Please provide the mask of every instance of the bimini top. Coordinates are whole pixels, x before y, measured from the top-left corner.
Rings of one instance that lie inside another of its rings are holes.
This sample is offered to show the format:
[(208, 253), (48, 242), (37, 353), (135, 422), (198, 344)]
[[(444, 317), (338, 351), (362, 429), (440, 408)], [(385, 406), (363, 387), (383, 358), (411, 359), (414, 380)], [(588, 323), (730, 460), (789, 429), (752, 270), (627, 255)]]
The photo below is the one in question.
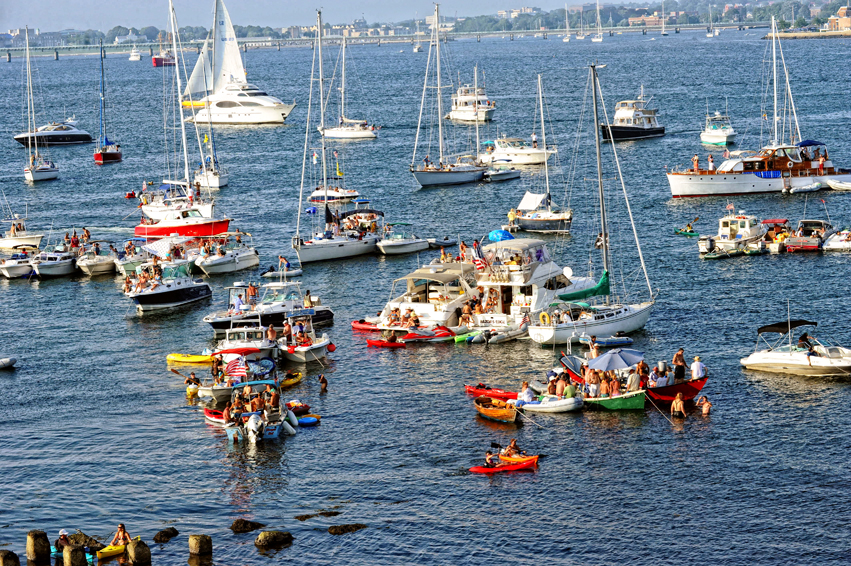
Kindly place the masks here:
[(802, 326), (817, 326), (817, 322), (815, 322), (804, 320), (788, 320), (760, 327), (758, 330), (758, 334), (769, 333), (785, 333), (790, 331), (795, 328)]
[(525, 238), (518, 238), (520, 239), (505, 240), (498, 242), (494, 242), (483, 247), (486, 249), (506, 249), (520, 252), (546, 245), (544, 241), (539, 239)]
[(341, 220), (348, 217), (353, 215), (366, 214), (375, 214), (383, 217), (384, 213), (381, 211), (373, 209), (355, 209), (344, 212), (339, 215), (339, 219)]
[(799, 147), (819, 146), (823, 146), (826, 145), (822, 143), (817, 141), (811, 140), (804, 140), (796, 144)]
[(761, 223), (767, 225), (782, 224), (784, 224), (788, 223), (788, 219), (783, 218), (785, 219), (775, 218), (777, 219), (767, 219), (762, 221)]
[(394, 280), (399, 281), (415, 279), (421, 279), (435, 281), (442, 283), (449, 283), (475, 270), (473, 264), (458, 263), (460, 264), (448, 264), (432, 265), (418, 269), (404, 277)]

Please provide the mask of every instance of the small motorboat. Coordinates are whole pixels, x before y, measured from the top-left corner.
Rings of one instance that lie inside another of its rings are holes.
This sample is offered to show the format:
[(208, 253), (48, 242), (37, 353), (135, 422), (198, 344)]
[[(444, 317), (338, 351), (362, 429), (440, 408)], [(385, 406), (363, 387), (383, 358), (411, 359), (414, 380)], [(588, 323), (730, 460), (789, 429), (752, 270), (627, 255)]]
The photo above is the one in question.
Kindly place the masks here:
[(490, 387), (481, 383), (474, 385), (464, 385), (467, 394), (474, 395), (478, 397), (490, 397), (504, 401), (517, 399), (518, 393)]
[(537, 459), (531, 459), (523, 462), (511, 463), (504, 465), (492, 467), (484, 466), (475, 466), (470, 468), (469, 471), (473, 473), (491, 474), (523, 470), (529, 469), (533, 469), (537, 467)]
[(155, 280), (152, 285), (139, 290), (134, 289), (124, 294), (129, 298), (133, 300), (140, 312), (144, 312), (174, 308), (212, 297), (212, 289), (209, 284), (200, 279), (190, 277), (188, 263), (171, 264), (163, 263), (163, 274), (160, 282)]
[(443, 239), (435, 238), (427, 238), (427, 242), (429, 243), (429, 247), (433, 249), (438, 249), (442, 247), (451, 247), (457, 245), (458, 241), (457, 238), (453, 238), (446, 235)]
[(16, 362), (16, 358), (10, 357), (0, 357), (0, 369), (9, 369), (13, 368)]
[(141, 53), (139, 49), (134, 45), (130, 53), (128, 61), (140, 61), (141, 59)]
[(484, 175), (484, 180), (487, 182), (497, 182), (506, 181), (519, 178), (521, 177), (521, 172), (511, 167), (503, 165), (499, 166), (493, 166), (486, 171)]
[(479, 396), (474, 401), (474, 406), (480, 416), (493, 421), (507, 423), (514, 423), (517, 417), (517, 409), (513, 404), (509, 404), (504, 401), (495, 398), (484, 396)]
[(851, 191), (851, 182), (842, 182), (830, 179), (824, 179), (831, 189), (838, 191)]
[(797, 229), (785, 241), (786, 252), (813, 251), (820, 251), (826, 239), (833, 235), (837, 231), (828, 221), (803, 219), (799, 221)]
[(368, 347), (389, 348), (402, 348), (406, 347), (404, 342), (393, 342), (386, 340), (378, 340), (368, 339), (367, 342)]
[(33, 272), (32, 258), (27, 253), (14, 253), (10, 258), (0, 259), (0, 274), (7, 278), (17, 278), (30, 276)]
[(92, 240), (88, 242), (88, 248), (84, 248), (83, 253), (77, 258), (76, 265), (81, 271), (90, 276), (115, 273), (116, 267), (115, 260), (118, 256), (109, 249), (101, 249), (100, 243), (110, 243), (105, 240)]
[(347, 203), (352, 201), (360, 196), (359, 191), (352, 189), (346, 189), (339, 187), (330, 187), (326, 190), (323, 188), (318, 188), (311, 193), (308, 201), (315, 203)]
[[(290, 339), (282, 338), (278, 341), (280, 352), (288, 360), (299, 363), (305, 363), (317, 361), (326, 356), (326, 352), (332, 352), (336, 349), (327, 334), (317, 336), (313, 327), (312, 317), (314, 313), (314, 309), (304, 309), (287, 318), (293, 331), (293, 335)], [(300, 326), (304, 328), (302, 336), (296, 336), (296, 329)]]
[(295, 277), (300, 276), (304, 273), (301, 267), (293, 267), (295, 266), (286, 267), (282, 270), (280, 265), (276, 267), (277, 266), (271, 265), (268, 269), (261, 273), (261, 276), (265, 278), (277, 278), (284, 279), (290, 277)]
[(10, 225), (9, 229), (0, 234), (0, 249), (13, 250), (20, 250), (26, 248), (38, 248), (45, 234), (26, 230), (26, 218), (16, 214), (12, 214), (10, 209), (9, 217), (2, 220), (2, 223)]
[(521, 408), (523, 411), (549, 413), (558, 413), (575, 411), (580, 410), (583, 406), (583, 399), (581, 396), (571, 397), (560, 397), (553, 395), (541, 395), (540, 400), (522, 404)]
[(35, 132), (24, 132), (15, 136), (14, 139), (24, 146), (32, 145), (41, 147), (55, 145), (64, 145), (86, 143), (90, 143), (94, 141), (90, 133), (77, 128), (77, 122), (72, 115), (72, 118), (56, 122), (51, 122), (44, 126), (39, 127)]
[[(851, 229), (846, 229), (835, 233), (825, 239), (822, 249), (825, 251), (851, 251)], [(0, 272), (3, 272), (3, 265), (0, 263)]]
[[(807, 337), (804, 332), (797, 343), (793, 341), (793, 331), (802, 326), (816, 327), (818, 323), (805, 320), (786, 320), (758, 328), (757, 349), (762, 341), (765, 345), (765, 349), (755, 351), (747, 357), (740, 360), (741, 365), (748, 369), (779, 373), (788, 373), (797, 375), (844, 376), (851, 374), (851, 349), (834, 344), (824, 338)], [(780, 334), (779, 338), (770, 342), (764, 334)], [(814, 356), (802, 340), (807, 340), (812, 344)]]
[[(633, 344), (633, 339), (627, 336), (610, 336), (608, 337), (596, 338), (595, 341), (600, 347), (618, 347), (627, 346)], [(590, 345), (591, 339), (586, 335), (582, 335), (579, 340), (580, 343), (587, 346)]]
[(384, 237), (375, 244), (381, 254), (389, 255), (411, 253), (424, 250), (430, 247), (428, 240), (419, 237), (412, 233), (408, 233), (397, 230), (398, 226), (410, 226), (406, 223), (397, 223), (393, 224), (387, 224), (387, 226), (393, 226), (393, 230), (384, 234)]
[(32, 259), (33, 268), (39, 278), (71, 276), (76, 272), (76, 255), (72, 252), (67, 250), (66, 246), (61, 244), (53, 247), (53, 251), (44, 251)]
[[(253, 244), (253, 240), (250, 234), (235, 232), (219, 235), (227, 240), (223, 244), (219, 244), (215, 252), (207, 255), (203, 253), (195, 260), (194, 264), (207, 275), (230, 273), (259, 266), (259, 255)], [(242, 241), (243, 236), (249, 238), (251, 242), (247, 243)], [(232, 235), (237, 239), (231, 239)]]
[(625, 393), (618, 396), (612, 397), (584, 398), (583, 403), (590, 409), (617, 410), (643, 410), (644, 408), (646, 395), (644, 390), (641, 390), (633, 392)]

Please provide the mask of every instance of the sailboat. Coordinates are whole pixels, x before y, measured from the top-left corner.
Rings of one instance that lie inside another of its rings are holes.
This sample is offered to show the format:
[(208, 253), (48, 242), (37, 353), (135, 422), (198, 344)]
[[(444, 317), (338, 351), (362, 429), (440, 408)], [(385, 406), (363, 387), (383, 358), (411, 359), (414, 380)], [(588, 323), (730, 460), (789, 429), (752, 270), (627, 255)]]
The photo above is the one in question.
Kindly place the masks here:
[[(542, 194), (536, 194), (527, 191), (517, 208), (516, 222), (523, 231), (544, 233), (569, 233), (573, 215), (572, 210), (561, 211), (553, 208), (550, 190), (549, 168), (547, 159), (544, 159), (544, 173), (546, 192)], [(543, 147), (547, 148), (543, 94), (542, 80), (539, 74), (537, 83)]]
[(286, 104), (246, 81), (246, 75), (232, 23), (223, 0), (215, 0), (213, 25), (188, 82), (185, 95), (192, 94), (194, 101), (186, 100), (183, 104), (192, 104), (200, 108), (194, 119), (217, 124), (262, 124), (271, 123), (282, 124), (296, 104)]
[(418, 53), (423, 52), (423, 47), (420, 38), (419, 21), (415, 16), (416, 22), (416, 29), (417, 27), (416, 36), (416, 42), (413, 47), (413, 52)]
[(373, 128), (368, 125), (366, 120), (357, 120), (349, 119), (346, 115), (346, 48), (347, 42), (345, 36), (342, 41), (341, 54), (341, 85), (339, 90), (340, 94), (340, 111), (339, 122), (336, 127), (329, 127), (319, 131), (327, 138), (338, 139), (375, 139), (377, 136)]
[(100, 77), (100, 128), (94, 158), (95, 163), (100, 164), (115, 162), (120, 162), (122, 159), (122, 153), (120, 145), (109, 140), (106, 135), (105, 112), (105, 89), (104, 62), (103, 44), (100, 40), (100, 66), (101, 70)]
[[(487, 169), (479, 164), (474, 156), (458, 156), (455, 163), (449, 163), (445, 154), (445, 144), (443, 128), (442, 86), (439, 26), (435, 23), (432, 28), (432, 32), (428, 59), (426, 68), (420, 113), (412, 160), (410, 170), (418, 183), (424, 187), (431, 186), (461, 184), (481, 181)], [(417, 154), (423, 115), (426, 108), (426, 95), (429, 90), (435, 90), (437, 102), (436, 107), (437, 115), (432, 117), (437, 121), (438, 131), (438, 160), (435, 164), (428, 154), (423, 158), (421, 166), (417, 166)], [(436, 87), (429, 87), (429, 77), (433, 54), (435, 63)], [(435, 11), (434, 22), (439, 22), (439, 6), (435, 3)]]
[(579, 32), (575, 36), (577, 40), (581, 40), (585, 39), (586, 36), (584, 28), (584, 20), (583, 16), (584, 12), (584, 6), (580, 11), (580, 28)]
[(596, 14), (597, 34), (592, 38), (592, 42), (603, 42), (602, 22), (601, 24), (600, 9), (599, 0), (597, 0), (596, 7)]
[[(25, 179), (32, 182), (45, 180), (56, 179), (59, 174), (59, 169), (51, 160), (40, 153), (38, 148), (39, 140), (37, 136), (28, 136), (27, 143), (28, 160), (24, 169)], [(27, 125), (26, 132), (33, 132), (37, 131), (36, 120), (36, 114), (34, 102), (30, 53), (28, 31), (28, 26), (25, 31), (26, 49), (26, 71)]]
[(708, 38), (712, 38), (716, 35), (714, 32), (712, 20), (712, 16), (711, 3), (708, 5), (709, 11), (709, 30), (707, 34), (706, 32), (706, 37)]
[(570, 40), (569, 15), (567, 4), (565, 4), (565, 34), (562, 41), (565, 42), (569, 42)]
[[(560, 294), (558, 298), (563, 301), (549, 308), (546, 316), (542, 315), (529, 326), (529, 337), (539, 344), (552, 344), (576, 342), (584, 335), (609, 336), (637, 331), (645, 326), (652, 311), (655, 301), (644, 261), (622, 175), (618, 175), (623, 193), (641, 266), (649, 295), (648, 300), (636, 303), (621, 303), (613, 299), (611, 272), (610, 226), (607, 215), (607, 200), (604, 190), (601, 145), (601, 131), (594, 127), (596, 153), (599, 218), (602, 231), (596, 245), (601, 250), (603, 273), (597, 285), (588, 289)], [(594, 124), (599, 123), (598, 112), (599, 82), (597, 76), (597, 65), (591, 64), (588, 78), (592, 83), (593, 114)], [(599, 297), (599, 302), (589, 304), (588, 298)], [(616, 165), (617, 154), (613, 143), (612, 148)]]
[[(323, 193), (323, 228), (304, 238), (301, 234), (301, 222), (303, 212), (312, 213), (318, 212), (315, 207), (311, 207), (305, 212), (303, 208), (305, 185), (312, 128), (311, 114), (314, 91), (313, 85), (316, 81), (312, 72), (307, 119), (296, 233), (292, 240), (292, 248), (296, 251), (301, 264), (312, 262), (345, 258), (374, 252), (380, 236), (376, 227), (379, 217), (383, 217), (383, 212), (370, 209), (357, 209), (335, 213), (329, 207), (330, 195), (334, 191), (329, 186), (329, 178), (326, 150), (326, 136), (319, 135), (320, 153), (313, 158), (317, 163), (321, 160), (321, 189)], [(314, 51), (314, 61), (318, 60), (319, 133), (325, 131), (325, 109), (324, 70), (322, 54), (323, 34), (321, 11), (317, 11), (316, 47)], [(338, 163), (337, 168), (338, 176), (342, 175)], [(341, 230), (340, 224), (349, 227)]]
[(660, 35), (663, 36), (667, 36), (668, 32), (666, 31), (666, 27), (667, 15), (664, 8), (664, 0), (662, 3), (662, 27)]

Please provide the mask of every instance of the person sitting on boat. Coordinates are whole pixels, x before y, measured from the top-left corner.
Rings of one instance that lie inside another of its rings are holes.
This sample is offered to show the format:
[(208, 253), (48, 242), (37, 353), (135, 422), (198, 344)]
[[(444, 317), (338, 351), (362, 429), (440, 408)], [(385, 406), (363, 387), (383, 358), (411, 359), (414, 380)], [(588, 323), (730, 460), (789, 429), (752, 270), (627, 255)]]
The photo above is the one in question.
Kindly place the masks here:
[(125, 545), (130, 543), (132, 539), (126, 531), (125, 525), (123, 523), (119, 523), (115, 536), (109, 544), (109, 546), (116, 546)]
[(706, 396), (701, 396), (696, 403), (696, 406), (700, 407), (702, 412), (702, 416), (709, 416), (711, 409), (712, 405)]
[(59, 538), (54, 542), (54, 546), (57, 552), (63, 552), (65, 546), (70, 546), (73, 544), (70, 540), (68, 535), (68, 531), (62, 528), (59, 532)]
[(556, 395), (557, 389), (556, 378), (554, 375), (549, 378), (547, 386), (547, 394), (550, 395)]
[(806, 349), (810, 350), (813, 346), (809, 339), (808, 332), (805, 332), (799, 337), (797, 345), (799, 348)]
[(564, 389), (562, 396), (564, 398), (572, 398), (576, 396), (577, 390), (576, 386), (574, 385), (572, 381), (568, 381)]
[(700, 356), (695, 356), (694, 361), (691, 366), (691, 378), (696, 379), (703, 378), (706, 374), (706, 366), (699, 360), (701, 360)]
[(133, 283), (130, 277), (131, 276), (126, 276), (124, 283), (123, 290), (124, 294), (131, 292), (133, 288)]
[(222, 412), (222, 417), (225, 423), (228, 424), (237, 421), (234, 417), (232, 404), (229, 400)]
[(281, 265), (283, 266), (285, 271), (289, 270), (291, 265), (289, 261), (284, 257), (283, 256), (279, 256), (279, 269)]
[(452, 258), (450, 253), (449, 255), (443, 247), (440, 247), (441, 251), (440, 260), (441, 263), (451, 263)]
[(508, 462), (504, 462), (500, 461), (498, 455), (494, 454), (490, 451), (487, 451), (485, 459), (485, 467), (492, 468), (497, 468), (511, 464)]
[(597, 370), (589, 369), (587, 374), (586, 381), (588, 388), (588, 396), (591, 398), (595, 398), (599, 396), (600, 392), (601, 377)]
[(671, 406), (671, 418), (681, 418), (685, 419), (686, 417), (682, 392), (678, 392), (676, 397)]
[(295, 341), (297, 346), (308, 346), (312, 343), (310, 339), (304, 331), (297, 333)]
[(420, 321), (416, 313), (412, 313), (408, 321), (404, 326), (408, 328), (415, 329), (419, 327), (420, 323)]
[(567, 385), (567, 381), (563, 370), (557, 377), (556, 386), (556, 390), (555, 394), (560, 397), (564, 396), (564, 392)]
[(265, 409), (266, 403), (262, 396), (258, 394), (252, 400), (250, 404), (250, 408), (251, 412), (261, 412)]
[(152, 291), (154, 290), (162, 284), (162, 278), (161, 273), (157, 273), (154, 278), (149, 290)]
[(807, 359), (809, 367), (810, 366), (812, 366), (811, 359), (812, 356), (820, 357), (819, 353), (815, 351), (814, 346), (810, 345), (806, 354)]
[(521, 385), (521, 389), (517, 396), (516, 405), (519, 407), (526, 403), (534, 402), (534, 394), (529, 386), (528, 381), (523, 381)]
[(414, 312), (412, 308), (408, 307), (405, 312), (401, 317), (400, 322), (402, 327), (408, 327), (408, 323), (411, 317), (411, 313)]
[(399, 312), (399, 308), (392, 308), (389, 316), (388, 317), (388, 325), (392, 326), (395, 325), (399, 325), (401, 322), (401, 318)]
[(195, 372), (190, 372), (190, 376), (185, 378), (184, 383), (186, 385), (196, 385), (200, 387), (202, 385), (201, 381), (197, 378)]

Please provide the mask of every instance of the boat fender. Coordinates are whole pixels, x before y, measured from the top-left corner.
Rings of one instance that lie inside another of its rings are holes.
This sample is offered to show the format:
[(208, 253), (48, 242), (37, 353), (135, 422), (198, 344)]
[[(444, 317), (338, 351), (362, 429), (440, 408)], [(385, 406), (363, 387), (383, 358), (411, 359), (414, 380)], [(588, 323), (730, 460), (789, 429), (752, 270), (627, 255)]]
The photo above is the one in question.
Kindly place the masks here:
[(296, 347), (291, 345), (289, 346), (288, 347), (288, 352), (289, 354), (293, 354), (295, 351)]
[(542, 325), (548, 326), (550, 324), (551, 320), (549, 314), (545, 312), (541, 312), (539, 316), (540, 321)]
[(282, 425), (282, 430), (288, 435), (296, 435), (296, 430), (287, 422), (285, 421), (281, 423)]
[(327, 351), (332, 353), (335, 352), (336, 348), (336, 347), (333, 343), (329, 343), (327, 347)]
[(298, 426), (298, 420), (294, 413), (290, 410), (288, 408), (286, 417), (285, 422), (290, 424), (293, 428)]

